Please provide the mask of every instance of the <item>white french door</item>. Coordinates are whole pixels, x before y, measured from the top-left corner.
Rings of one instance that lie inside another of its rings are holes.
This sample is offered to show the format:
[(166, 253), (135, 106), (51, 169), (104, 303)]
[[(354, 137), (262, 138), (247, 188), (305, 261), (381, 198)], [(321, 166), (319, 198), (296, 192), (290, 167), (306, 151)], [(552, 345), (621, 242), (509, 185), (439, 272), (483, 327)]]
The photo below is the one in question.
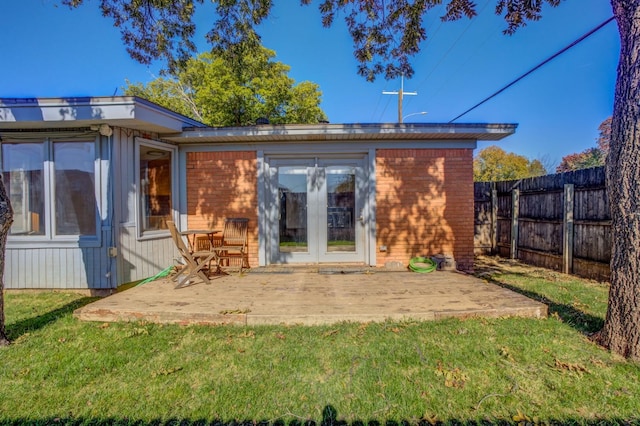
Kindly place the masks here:
[(334, 159), (311, 158), (307, 159), (276, 159), (270, 161), (270, 199), (268, 227), (270, 259), (271, 263), (312, 263), (365, 262), (365, 224), (364, 203), (366, 191), (364, 172), (364, 163), (362, 159)]

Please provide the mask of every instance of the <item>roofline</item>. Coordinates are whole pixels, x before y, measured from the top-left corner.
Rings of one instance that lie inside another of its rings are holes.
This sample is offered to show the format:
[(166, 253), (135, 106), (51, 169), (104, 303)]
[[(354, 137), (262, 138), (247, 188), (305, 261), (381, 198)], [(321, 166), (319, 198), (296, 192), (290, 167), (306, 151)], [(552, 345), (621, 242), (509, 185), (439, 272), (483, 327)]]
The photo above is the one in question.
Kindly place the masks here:
[(474, 123), (416, 123), (404, 124), (382, 123), (366, 123), (360, 124), (306, 124), (264, 125), (243, 127), (197, 128), (186, 128), (180, 134), (168, 135), (168, 139), (175, 142), (203, 143), (220, 142), (271, 142), (275, 140), (284, 141), (317, 141), (330, 140), (395, 139), (432, 140), (445, 139), (500, 140), (515, 133), (518, 124)]
[(416, 123), (398, 124), (392, 123), (312, 124), (259, 125), (243, 127), (210, 127), (138, 96), (113, 96), (109, 97), (20, 98), (0, 98), (0, 131), (59, 129), (90, 127), (101, 124), (156, 133), (162, 138), (177, 143), (231, 143), (254, 142), (388, 140), (483, 140), (498, 141), (514, 133), (518, 124), (474, 123)]
[(192, 128), (205, 127), (204, 124), (137, 96), (114, 96), (110, 97), (73, 97), (51, 98), (0, 98), (0, 129), (6, 129), (26, 127), (31, 129), (49, 127), (79, 127), (97, 123), (104, 123), (116, 126), (126, 127), (132, 123), (131, 127), (145, 129), (147, 124), (150, 131), (165, 133), (176, 133), (187, 127)]

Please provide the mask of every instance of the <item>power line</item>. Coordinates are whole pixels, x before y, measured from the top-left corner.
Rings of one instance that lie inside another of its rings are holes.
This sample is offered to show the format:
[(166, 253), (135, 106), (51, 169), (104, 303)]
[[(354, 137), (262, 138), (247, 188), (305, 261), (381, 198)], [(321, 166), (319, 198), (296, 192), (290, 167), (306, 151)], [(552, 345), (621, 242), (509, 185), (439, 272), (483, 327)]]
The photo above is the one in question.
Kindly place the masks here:
[(613, 21), (616, 18), (612, 16), (608, 19), (573, 42), (564, 48), (554, 54), (525, 73), (502, 88), (456, 117), (449, 121), (450, 124), (483, 104), (501, 93), (540, 68), (546, 64), (581, 42), (601, 29), (609, 23)]

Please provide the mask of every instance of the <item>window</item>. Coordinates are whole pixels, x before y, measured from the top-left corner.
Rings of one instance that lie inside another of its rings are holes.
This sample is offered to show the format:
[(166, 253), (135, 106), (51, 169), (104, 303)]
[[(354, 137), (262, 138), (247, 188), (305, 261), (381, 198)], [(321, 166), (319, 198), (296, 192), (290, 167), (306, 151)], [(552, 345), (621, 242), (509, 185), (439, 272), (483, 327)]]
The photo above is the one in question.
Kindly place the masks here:
[(12, 144), (2, 143), (2, 158), (3, 180), (14, 214), (14, 222), (10, 229), (10, 235), (45, 235), (44, 172), (44, 143)]
[(48, 140), (33, 142), (2, 142), (2, 162), (3, 178), (14, 212), (14, 222), (10, 230), (11, 239), (32, 241), (39, 239), (78, 241), (80, 237), (98, 240), (98, 207), (96, 197), (96, 141), (56, 141)]
[(173, 164), (175, 148), (148, 141), (148, 143), (138, 143), (139, 173), (139, 179), (140, 197), (139, 201), (140, 235), (152, 235), (161, 230), (160, 234), (166, 234), (167, 228), (166, 221), (172, 218), (174, 202), (173, 180), (174, 168)]
[(53, 144), (55, 176), (55, 225), (56, 235), (96, 235), (96, 221), (95, 172), (95, 144), (91, 142), (57, 142)]

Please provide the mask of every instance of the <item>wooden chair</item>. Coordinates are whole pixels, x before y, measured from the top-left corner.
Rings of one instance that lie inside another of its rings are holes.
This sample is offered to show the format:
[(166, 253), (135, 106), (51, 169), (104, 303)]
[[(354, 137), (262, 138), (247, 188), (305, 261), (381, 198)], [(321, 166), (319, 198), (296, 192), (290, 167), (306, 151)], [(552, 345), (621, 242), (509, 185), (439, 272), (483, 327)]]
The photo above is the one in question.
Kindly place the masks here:
[[(211, 239), (206, 236), (199, 236), (195, 238), (195, 244), (192, 248), (191, 252), (203, 252), (212, 251), (211, 243)], [(211, 271), (211, 264), (216, 259), (210, 259), (209, 262), (209, 271)]]
[(166, 221), (167, 225), (170, 231), (173, 240), (177, 248), (185, 263), (185, 267), (172, 279), (177, 282), (176, 288), (180, 288), (189, 284), (192, 279), (199, 278), (207, 284), (210, 284), (210, 280), (204, 270), (204, 268), (209, 266), (211, 261), (216, 257), (216, 252), (209, 250), (197, 250), (194, 246), (194, 251), (190, 250), (177, 229), (173, 221)]
[(225, 221), (220, 245), (212, 248), (217, 254), (218, 258), (218, 269), (222, 266), (231, 266), (232, 260), (237, 260), (240, 264), (239, 271), (241, 274), (244, 268), (249, 268), (248, 257), (248, 218), (227, 218)]

